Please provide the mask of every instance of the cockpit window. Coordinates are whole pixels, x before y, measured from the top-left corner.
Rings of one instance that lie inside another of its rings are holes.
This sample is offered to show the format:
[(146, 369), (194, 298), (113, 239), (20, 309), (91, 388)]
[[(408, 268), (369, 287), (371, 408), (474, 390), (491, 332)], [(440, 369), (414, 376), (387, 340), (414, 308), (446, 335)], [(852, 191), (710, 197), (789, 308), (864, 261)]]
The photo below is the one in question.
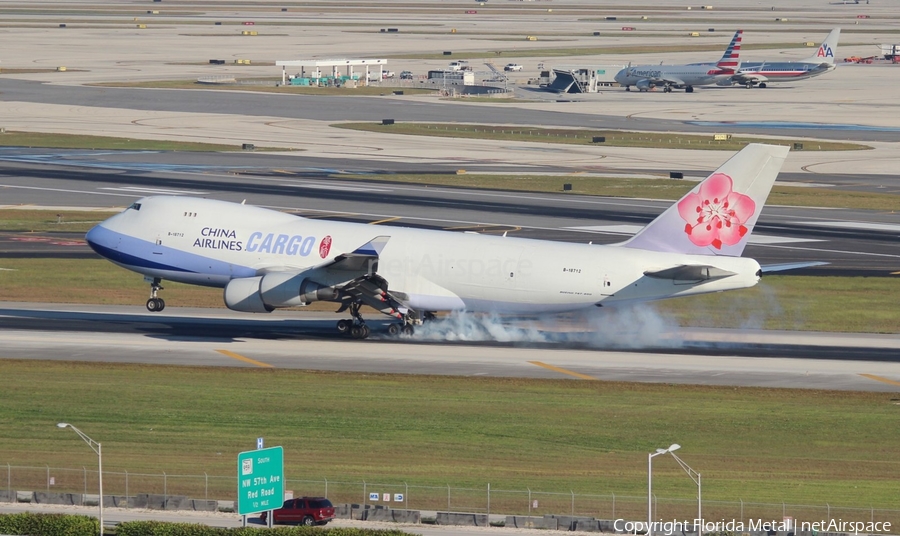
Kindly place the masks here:
[(138, 202), (134, 203), (129, 207), (127, 208), (137, 210), (139, 211), (141, 208), (141, 203), (136, 203)]

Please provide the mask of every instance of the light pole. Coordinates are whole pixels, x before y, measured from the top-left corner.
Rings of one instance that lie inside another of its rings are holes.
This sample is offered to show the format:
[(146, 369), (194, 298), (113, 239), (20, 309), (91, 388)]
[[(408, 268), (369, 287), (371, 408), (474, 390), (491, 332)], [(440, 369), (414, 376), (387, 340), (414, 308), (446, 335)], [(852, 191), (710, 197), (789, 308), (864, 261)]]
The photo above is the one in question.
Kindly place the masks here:
[(669, 452), (672, 456), (693, 481), (698, 485), (698, 522), (700, 525), (698, 528), (698, 536), (702, 535), (702, 504), (701, 481), (701, 475), (689, 466), (676, 455), (672, 452)]
[(656, 456), (673, 452), (681, 447), (677, 444), (673, 444), (666, 449), (658, 448), (655, 453), (649, 453), (648, 458), (648, 515), (647, 536), (652, 536), (653, 507), (652, 488), (652, 458)]
[(99, 507), (99, 532), (100, 536), (103, 536), (104, 525), (103, 522), (103, 495), (102, 472), (102, 451), (101, 444), (93, 440), (77, 428), (69, 423), (59, 423), (56, 425), (60, 428), (70, 428), (78, 434), (91, 448), (98, 456), (98, 469), (99, 491), (99, 497), (98, 501)]

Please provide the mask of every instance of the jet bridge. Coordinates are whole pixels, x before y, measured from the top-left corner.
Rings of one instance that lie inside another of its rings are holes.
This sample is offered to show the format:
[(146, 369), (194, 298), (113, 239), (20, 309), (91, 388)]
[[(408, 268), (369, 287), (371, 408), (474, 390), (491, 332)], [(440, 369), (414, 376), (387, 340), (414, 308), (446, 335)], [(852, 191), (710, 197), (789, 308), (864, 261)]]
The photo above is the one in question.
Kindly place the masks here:
[(614, 76), (623, 66), (610, 65), (606, 66), (583, 68), (553, 68), (555, 78), (546, 89), (560, 93), (596, 93), (599, 87), (612, 86), (615, 82)]

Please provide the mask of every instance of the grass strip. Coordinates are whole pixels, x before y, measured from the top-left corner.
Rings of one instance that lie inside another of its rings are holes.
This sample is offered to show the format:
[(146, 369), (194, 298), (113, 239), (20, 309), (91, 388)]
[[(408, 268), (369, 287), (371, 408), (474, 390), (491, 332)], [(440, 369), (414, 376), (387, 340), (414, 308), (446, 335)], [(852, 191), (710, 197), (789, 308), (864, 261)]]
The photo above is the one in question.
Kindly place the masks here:
[(84, 239), (81, 233), (87, 232), (90, 228), (113, 215), (122, 209), (116, 209), (92, 211), (78, 211), (62, 210), (58, 211), (17, 209), (0, 209), (0, 231), (5, 231), (26, 233), (43, 232), (54, 232), (79, 233), (71, 238), (78, 240)]
[[(164, 151), (199, 152), (240, 151), (242, 145), (214, 144), (195, 142), (185, 142), (162, 140), (147, 140), (118, 137), (32, 132), (7, 131), (0, 135), (0, 146), (15, 147), (30, 147), (76, 149), (131, 150)], [(293, 150), (288, 148), (266, 148), (258, 147), (257, 150), (276, 150), (280, 151)]]
[[(682, 326), (781, 329), (872, 333), (897, 333), (896, 296), (900, 295), (900, 278), (854, 277), (825, 277), (772, 275), (765, 277), (759, 285), (750, 289), (657, 302), (655, 306), (661, 313)], [(118, 267), (102, 259), (28, 259), (0, 258), (0, 301), (78, 303), (108, 305), (142, 305), (148, 297), (149, 288), (141, 276)], [(168, 306), (223, 308), (222, 290), (167, 282), (163, 294)], [(321, 311), (334, 311), (337, 305), (330, 303), (320, 303), (307, 309)]]
[[(34, 472), (14, 469), (15, 489), (42, 489), (46, 484), (46, 465), (75, 471), (50, 470), (58, 491), (84, 489), (82, 467), (97, 461), (76, 436), (56, 429), (57, 421), (71, 422), (103, 444), (105, 471), (131, 473), (130, 493), (162, 493), (162, 471), (168, 473), (168, 495), (204, 496), (204, 473), (208, 473), (210, 498), (233, 498), (236, 454), (253, 448), (256, 437), (265, 436), (267, 445), (284, 445), (287, 487), (297, 495), (322, 493), (322, 478), (329, 479), (329, 494), (334, 502), (359, 502), (363, 486), (344, 486), (340, 482), (378, 482), (380, 487), (433, 486), (435, 491), (410, 489), (410, 505), (415, 508), (445, 509), (448, 486), (463, 488), (454, 499), (470, 508), (483, 505), (487, 482), (496, 490), (561, 492), (557, 514), (569, 512), (570, 494), (616, 494), (619, 512), (627, 513), (629, 497), (646, 512), (646, 453), (675, 442), (683, 445), (679, 455), (703, 473), (703, 490), (712, 518), (719, 518), (714, 501), (751, 501), (773, 503), (803, 504), (895, 508), (900, 461), (890, 454), (900, 441), (895, 394), (510, 378), (393, 375), (224, 367), (192, 367), (2, 359), (0, 373), (6, 380), (0, 414), (0, 463), (36, 467)], [(696, 489), (674, 462), (663, 457), (654, 462), (654, 489), (664, 507), (666, 498), (682, 499), (688, 514), (695, 506)], [(492, 511), (525, 510), (525, 496), (499, 493), (492, 498)], [(125, 494), (122, 474), (105, 478), (104, 489), (109, 494)], [(553, 513), (554, 497), (542, 496), (540, 513)]]
[[(772, 138), (731, 136), (724, 140), (715, 140), (713, 135), (701, 135), (658, 132), (639, 132), (612, 130), (592, 130), (565, 128), (552, 128), (444, 123), (396, 123), (389, 125), (366, 122), (362, 123), (337, 123), (329, 126), (341, 128), (369, 132), (424, 136), (513, 141), (524, 141), (598, 146), (687, 149), (696, 150), (717, 150), (738, 151), (750, 143), (765, 143), (792, 147), (799, 142), (805, 151), (851, 151), (872, 149), (871, 146), (853, 143)], [(596, 137), (606, 138), (604, 142), (593, 142)]]
[[(611, 197), (675, 200), (679, 199), (696, 185), (695, 181), (660, 178), (627, 178), (591, 176), (578, 174), (554, 176), (537, 175), (445, 173), (441, 174), (389, 174), (341, 175), (339, 179), (350, 179), (471, 188), (553, 193), (564, 193), (563, 184), (572, 184), (572, 190), (564, 192), (569, 194)], [(900, 204), (900, 195), (815, 188), (799, 186), (778, 186), (773, 187), (767, 201), (769, 205), (839, 208), (895, 211)]]

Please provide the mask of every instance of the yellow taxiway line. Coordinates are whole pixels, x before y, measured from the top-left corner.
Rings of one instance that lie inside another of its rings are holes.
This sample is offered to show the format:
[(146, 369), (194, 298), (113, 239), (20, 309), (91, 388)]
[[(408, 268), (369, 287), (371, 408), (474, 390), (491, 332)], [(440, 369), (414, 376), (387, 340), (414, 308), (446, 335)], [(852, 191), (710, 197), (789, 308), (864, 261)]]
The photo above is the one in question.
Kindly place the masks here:
[(254, 360), (230, 351), (221, 349), (217, 349), (216, 352), (231, 358), (256, 366), (266, 368), (274, 368), (273, 365)]
[(896, 386), (900, 386), (900, 382), (888, 379), (880, 376), (869, 374), (860, 374), (860, 376), (876, 381)]
[(395, 217), (391, 217), (371, 222), (369, 222), (369, 225), (376, 225), (389, 222), (395, 221), (401, 219), (400, 215)]
[(594, 377), (565, 369), (537, 361), (529, 361), (529, 363), (552, 371), (571, 376), (581, 379), (590, 380), (597, 380)]

